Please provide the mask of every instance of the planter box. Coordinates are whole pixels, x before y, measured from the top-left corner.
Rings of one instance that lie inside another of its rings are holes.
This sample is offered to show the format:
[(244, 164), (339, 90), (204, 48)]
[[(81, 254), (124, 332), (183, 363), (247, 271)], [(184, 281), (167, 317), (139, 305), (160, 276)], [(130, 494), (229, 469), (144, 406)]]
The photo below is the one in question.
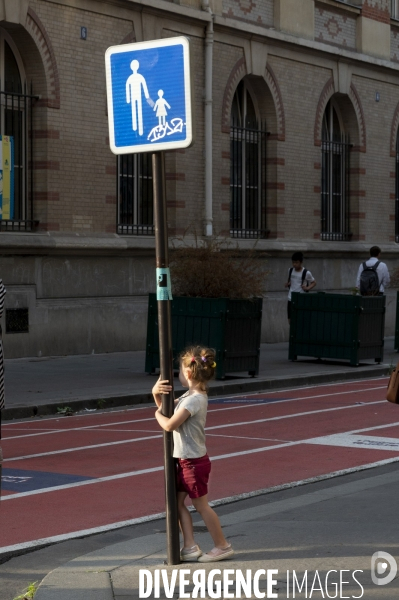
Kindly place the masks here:
[(386, 296), (367, 297), (339, 294), (317, 293), (292, 293), (292, 312), (290, 329), (289, 360), (296, 360), (298, 356), (309, 356), (321, 358), (349, 360), (351, 365), (358, 366), (360, 359), (373, 359), (377, 362), (381, 362), (383, 358), (385, 311)]
[[(262, 311), (262, 298), (256, 298), (252, 300), (246, 300), (219, 298), (213, 299), (181, 297), (175, 297), (172, 302), (171, 310), (172, 314), (172, 332), (173, 354), (175, 360), (184, 348), (190, 345), (203, 345), (216, 350), (216, 379), (224, 379), (227, 373), (241, 372), (246, 371), (252, 376), (258, 375), (259, 369), (260, 344)], [(157, 303), (155, 294), (149, 294), (145, 372), (152, 373), (159, 367), (159, 348)]]

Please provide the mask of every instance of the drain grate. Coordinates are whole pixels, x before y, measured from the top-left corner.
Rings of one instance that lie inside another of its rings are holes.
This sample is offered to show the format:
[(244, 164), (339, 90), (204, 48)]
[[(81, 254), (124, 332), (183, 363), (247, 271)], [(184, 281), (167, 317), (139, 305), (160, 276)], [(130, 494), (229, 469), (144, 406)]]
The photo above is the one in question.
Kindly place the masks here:
[(6, 334), (19, 333), (29, 333), (29, 308), (19, 308), (17, 309), (6, 309), (5, 322), (6, 320)]

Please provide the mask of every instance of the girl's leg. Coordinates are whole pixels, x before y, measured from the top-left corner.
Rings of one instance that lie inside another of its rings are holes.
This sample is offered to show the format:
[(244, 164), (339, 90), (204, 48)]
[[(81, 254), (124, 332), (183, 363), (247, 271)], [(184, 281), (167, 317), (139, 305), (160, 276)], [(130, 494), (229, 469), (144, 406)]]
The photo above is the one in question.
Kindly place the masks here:
[(191, 515), (186, 506), (184, 501), (187, 496), (187, 492), (178, 492), (177, 495), (178, 512), (181, 531), (182, 531), (184, 544), (183, 545), (185, 549), (192, 548), (195, 544), (192, 520)]
[(222, 549), (228, 548), (229, 544), (226, 540), (223, 534), (219, 519), (216, 513), (209, 505), (207, 495), (197, 498), (192, 499), (192, 503), (197, 511), (201, 516), (215, 544), (215, 548)]

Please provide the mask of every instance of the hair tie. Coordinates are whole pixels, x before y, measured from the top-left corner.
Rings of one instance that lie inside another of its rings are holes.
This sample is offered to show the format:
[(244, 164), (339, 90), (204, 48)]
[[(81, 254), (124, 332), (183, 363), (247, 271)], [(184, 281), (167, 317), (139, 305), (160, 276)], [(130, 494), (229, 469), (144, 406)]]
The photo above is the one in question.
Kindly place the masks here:
[(211, 366), (212, 368), (216, 368), (217, 364), (218, 363), (214, 362), (213, 363)]
[(191, 359), (191, 363), (195, 363), (196, 361), (195, 357), (193, 356)]
[(206, 362), (206, 357), (204, 356), (202, 356), (201, 359), (203, 362)]

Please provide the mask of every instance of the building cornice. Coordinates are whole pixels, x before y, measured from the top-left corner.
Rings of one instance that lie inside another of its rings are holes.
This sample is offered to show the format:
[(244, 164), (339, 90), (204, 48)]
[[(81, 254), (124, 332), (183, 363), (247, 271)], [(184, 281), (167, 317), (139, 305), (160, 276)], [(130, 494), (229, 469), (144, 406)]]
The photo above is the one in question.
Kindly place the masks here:
[[(320, 53), (327, 57), (337, 60), (341, 60), (362, 65), (399, 72), (399, 64), (391, 61), (377, 58), (357, 52), (336, 47), (317, 41), (301, 38), (276, 30), (272, 27), (265, 27), (217, 15), (213, 15), (215, 31), (223, 34), (234, 35), (238, 43), (239, 39), (252, 40), (302, 50), (309, 53)], [(163, 0), (46, 0), (51, 3), (95, 12), (95, 6), (100, 4), (104, 7), (100, 12), (104, 13), (105, 6), (123, 8), (125, 14), (130, 11), (152, 14), (157, 16), (176, 20), (205, 28), (205, 26), (212, 18), (208, 12), (184, 6)], [(346, 10), (350, 12), (359, 13), (358, 8), (329, 0), (316, 0), (322, 3), (333, 6), (339, 10)], [(114, 11), (109, 10), (110, 16), (117, 16)], [(396, 25), (396, 21), (391, 23)]]
[(242, 38), (256, 41), (273, 43), (288, 47), (295, 47), (313, 53), (322, 53), (330, 58), (334, 58), (337, 60), (345, 60), (353, 64), (366, 65), (373, 67), (382, 68), (398, 72), (399, 70), (399, 65), (390, 61), (374, 57), (354, 51), (339, 48), (317, 41), (300, 38), (278, 31), (273, 28), (266, 28), (236, 21), (225, 17), (215, 16), (214, 18), (215, 32), (219, 31), (232, 34), (237, 38), (239, 33)]
[[(67, 255), (124, 255), (128, 254), (152, 256), (155, 250), (155, 238), (151, 236), (120, 236), (116, 234), (38, 233), (0, 233), (0, 255), (20, 254), (29, 255), (46, 255), (50, 254)], [(247, 240), (231, 239), (231, 244), (239, 249), (247, 249), (254, 248), (258, 251), (270, 253), (270, 256), (290, 256), (295, 251), (305, 252), (307, 257), (312, 256), (349, 257), (368, 256), (370, 244), (363, 242), (334, 242), (315, 240)], [(399, 254), (399, 244), (393, 243), (379, 244), (385, 258), (397, 258)], [(187, 236), (183, 243), (195, 246), (196, 240)]]

